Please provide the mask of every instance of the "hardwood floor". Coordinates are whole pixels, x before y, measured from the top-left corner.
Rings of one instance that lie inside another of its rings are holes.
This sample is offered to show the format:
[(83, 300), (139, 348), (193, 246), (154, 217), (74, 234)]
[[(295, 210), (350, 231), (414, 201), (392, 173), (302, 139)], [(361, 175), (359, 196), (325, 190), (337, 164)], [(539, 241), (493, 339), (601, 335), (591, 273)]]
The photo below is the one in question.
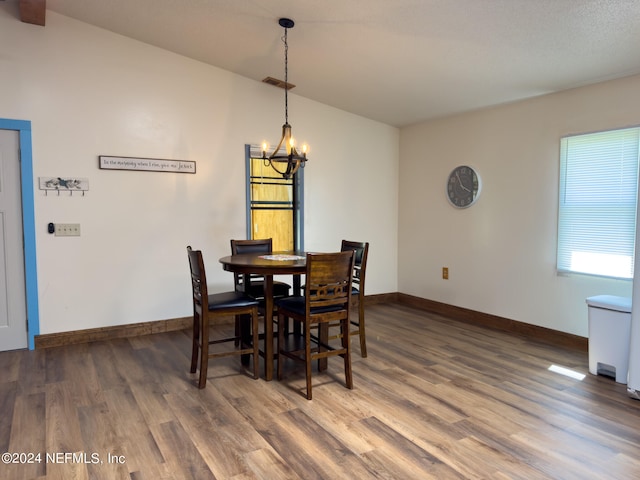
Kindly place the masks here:
[[(39, 350), (0, 353), (0, 452), (41, 454), (30, 458), (14, 456), (13, 460), (33, 463), (0, 464), (0, 479), (185, 479), (196, 478), (239, 479), (429, 479), (469, 478), (498, 479), (627, 479), (640, 477), (640, 402), (626, 396), (626, 387), (606, 377), (589, 375), (587, 352), (568, 350), (463, 323), (398, 304), (378, 304), (367, 307), (368, 359), (360, 358), (357, 337), (353, 341), (354, 390), (345, 389), (342, 360), (330, 359), (328, 373), (314, 373), (312, 402), (300, 395), (305, 386), (304, 370), (288, 362), (284, 381), (253, 380), (235, 357), (211, 361), (206, 389), (198, 391), (195, 375), (189, 374), (190, 339), (188, 330)], [(553, 364), (587, 374), (582, 382), (547, 370)]]

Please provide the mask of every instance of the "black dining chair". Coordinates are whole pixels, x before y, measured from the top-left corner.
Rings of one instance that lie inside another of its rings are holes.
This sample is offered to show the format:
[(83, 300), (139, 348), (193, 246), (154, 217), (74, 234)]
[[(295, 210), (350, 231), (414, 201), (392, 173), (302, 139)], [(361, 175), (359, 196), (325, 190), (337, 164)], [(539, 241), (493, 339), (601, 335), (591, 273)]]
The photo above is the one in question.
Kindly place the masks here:
[[(249, 295), (260, 300), (264, 299), (264, 277), (256, 274), (244, 274), (234, 273), (234, 282), (235, 290)], [(272, 238), (266, 239), (239, 240), (231, 239), (231, 251), (232, 255), (247, 253), (261, 253), (268, 254), (272, 253)], [(273, 285), (273, 292), (274, 298), (280, 298), (289, 296), (290, 286), (286, 283), (274, 280)]]
[[(202, 252), (188, 246), (187, 250), (190, 268), (193, 298), (193, 327), (191, 373), (196, 373), (199, 364), (200, 370), (198, 384), (199, 389), (205, 388), (207, 378), (208, 364), (209, 359), (237, 355), (248, 355), (253, 354), (253, 375), (257, 380), (259, 365), (258, 309), (259, 302), (254, 298), (246, 294), (234, 291), (221, 293), (209, 294)], [(234, 316), (236, 320), (236, 331), (234, 336), (229, 336), (226, 332), (211, 338), (212, 331), (216, 325), (215, 320), (222, 316)], [(234, 347), (214, 351), (210, 351), (210, 346), (234, 342)], [(251, 319), (250, 333), (245, 331), (249, 325), (239, 321), (240, 317), (248, 315)]]
[(351, 316), (350, 321), (351, 325), (356, 328), (351, 330), (351, 335), (358, 335), (360, 342), (360, 353), (363, 358), (367, 357), (365, 326), (365, 289), (366, 269), (369, 246), (369, 242), (358, 242), (342, 240), (341, 251), (353, 250), (355, 255), (352, 284), (351, 306), (357, 308), (358, 312), (357, 317)]
[[(349, 334), (349, 310), (352, 285), (352, 274), (354, 266), (354, 251), (331, 253), (308, 253), (306, 257), (306, 283), (303, 297), (291, 297), (277, 300), (278, 321), (277, 352), (278, 356), (277, 373), (278, 380), (282, 379), (284, 357), (304, 363), (306, 372), (306, 398), (312, 400), (311, 364), (313, 360), (323, 360), (333, 356), (341, 356), (344, 362), (346, 388), (353, 388)], [(303, 346), (298, 345), (299, 336), (285, 336), (285, 326), (290, 319), (302, 326), (303, 337)], [(338, 328), (341, 333), (339, 346), (329, 341), (331, 328)], [(317, 334), (311, 335), (311, 329), (317, 329)]]
[[(246, 274), (234, 273), (234, 286), (236, 291), (245, 293), (259, 301), (259, 308), (263, 313), (265, 304), (264, 277), (258, 274)], [(272, 237), (265, 239), (259, 239), (241, 240), (233, 239), (230, 241), (232, 255), (250, 253), (261, 253), (268, 254), (272, 253)], [(284, 282), (273, 280), (273, 289), (274, 309), (275, 309), (275, 299), (289, 297), (290, 285)]]

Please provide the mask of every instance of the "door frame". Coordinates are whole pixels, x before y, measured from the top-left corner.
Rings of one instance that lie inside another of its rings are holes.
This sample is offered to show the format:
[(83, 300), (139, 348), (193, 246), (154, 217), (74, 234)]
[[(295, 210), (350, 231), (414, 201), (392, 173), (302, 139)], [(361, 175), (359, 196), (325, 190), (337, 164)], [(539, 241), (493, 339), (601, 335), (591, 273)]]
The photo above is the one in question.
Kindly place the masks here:
[(35, 223), (34, 188), (32, 149), (31, 122), (23, 120), (0, 119), (0, 129), (7, 130), (16, 130), (19, 134), (22, 213), (24, 257), (26, 304), (28, 339), (28, 346), (29, 350), (35, 349), (35, 336), (39, 335), (39, 310), (37, 276)]

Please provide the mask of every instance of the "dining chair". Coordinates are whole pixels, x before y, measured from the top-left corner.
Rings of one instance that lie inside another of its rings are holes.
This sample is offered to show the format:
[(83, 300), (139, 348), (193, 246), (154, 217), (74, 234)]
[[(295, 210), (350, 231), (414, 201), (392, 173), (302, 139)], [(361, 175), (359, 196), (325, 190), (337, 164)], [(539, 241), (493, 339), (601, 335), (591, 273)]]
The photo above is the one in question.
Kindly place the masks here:
[[(264, 280), (263, 276), (255, 274), (244, 274), (234, 273), (234, 280), (235, 290), (241, 292), (245, 293), (255, 298), (260, 299), (264, 299)], [(268, 254), (272, 253), (272, 238), (266, 239), (240, 240), (231, 239), (231, 251), (232, 255), (247, 253), (261, 253)], [(286, 283), (278, 281), (274, 281), (273, 286), (273, 292), (274, 298), (280, 298), (289, 296), (290, 285)]]
[[(280, 299), (277, 303), (278, 321), (277, 351), (278, 355), (277, 374), (278, 380), (282, 379), (284, 357), (304, 363), (306, 372), (306, 398), (312, 400), (312, 360), (319, 360), (334, 356), (341, 356), (344, 362), (346, 388), (353, 389), (349, 332), (349, 310), (352, 285), (352, 275), (355, 255), (353, 250), (343, 252), (331, 253), (308, 253), (306, 257), (306, 281), (304, 296)], [(288, 324), (289, 318), (300, 325), (303, 333), (303, 347), (296, 341), (300, 337), (286, 338), (284, 325)], [(339, 346), (329, 340), (329, 329), (338, 327), (342, 333)], [(311, 330), (317, 327), (317, 335), (311, 335)]]
[(366, 268), (369, 246), (369, 242), (357, 242), (342, 240), (341, 251), (353, 250), (355, 255), (352, 284), (351, 306), (358, 308), (358, 318), (351, 317), (350, 321), (351, 325), (357, 327), (350, 331), (351, 335), (359, 335), (361, 357), (367, 357), (365, 326), (365, 311), (364, 307)]
[[(236, 291), (245, 293), (258, 300), (260, 310), (264, 311), (265, 302), (264, 299), (265, 294), (264, 289), (264, 276), (257, 274), (246, 274), (234, 273), (234, 286)], [(257, 239), (243, 240), (231, 239), (231, 251), (232, 255), (249, 253), (261, 253), (268, 254), (272, 253), (272, 237), (265, 239)], [(290, 285), (284, 282), (273, 280), (273, 288), (274, 310), (275, 308), (275, 300), (289, 296)], [(276, 318), (274, 314), (274, 323)]]
[[(257, 380), (259, 371), (258, 300), (243, 293), (234, 291), (221, 293), (209, 294), (202, 252), (188, 246), (187, 250), (191, 274), (193, 301), (193, 334), (191, 368), (190, 372), (195, 374), (199, 363), (200, 369), (198, 384), (199, 389), (205, 388), (206, 383), (209, 359), (237, 355), (248, 355), (253, 354), (253, 375)], [(222, 332), (211, 339), (211, 331), (215, 325), (215, 319), (222, 316), (234, 316), (236, 320), (236, 331), (234, 336), (228, 336), (228, 333)], [(234, 342), (233, 347), (210, 353), (210, 346)], [(249, 315), (251, 319), (251, 337), (246, 331), (249, 326), (244, 322), (239, 321), (240, 317)]]

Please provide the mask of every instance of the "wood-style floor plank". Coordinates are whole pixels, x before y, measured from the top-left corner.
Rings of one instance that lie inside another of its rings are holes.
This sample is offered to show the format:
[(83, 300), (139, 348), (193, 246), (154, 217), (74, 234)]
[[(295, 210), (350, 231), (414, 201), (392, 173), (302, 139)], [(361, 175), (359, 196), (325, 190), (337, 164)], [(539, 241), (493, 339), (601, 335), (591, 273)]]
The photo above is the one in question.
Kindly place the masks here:
[[(345, 389), (342, 359), (330, 359), (327, 372), (313, 372), (313, 401), (304, 399), (305, 382), (303, 370), (291, 361), (285, 364), (283, 381), (253, 380), (251, 371), (233, 357), (211, 360), (206, 389), (196, 388), (197, 375), (189, 373), (191, 340), (189, 330), (36, 350), (0, 353), (0, 453), (41, 453), (40, 463), (0, 464), (0, 479), (234, 479), (488, 479), (613, 479), (640, 478), (640, 401), (629, 399), (624, 386), (607, 377), (588, 375), (588, 354), (456, 321), (399, 304), (367, 305), (367, 359), (360, 358), (357, 337), (352, 340), (354, 390)], [(582, 382), (548, 370), (553, 364), (587, 375)]]
[[(6, 437), (7, 445), (1, 452), (39, 453), (46, 451), (46, 430), (41, 427), (40, 423), (46, 416), (45, 397), (44, 393), (24, 394), (16, 398), (13, 409), (2, 409), (2, 417), (6, 413), (11, 422), (12, 431), (32, 432), (28, 435), (11, 435)], [(6, 467), (8, 475), (15, 475), (14, 479), (19, 478), (18, 473), (23, 474), (25, 478), (34, 478), (46, 474), (45, 463), (31, 463), (0, 465), (0, 472)]]

